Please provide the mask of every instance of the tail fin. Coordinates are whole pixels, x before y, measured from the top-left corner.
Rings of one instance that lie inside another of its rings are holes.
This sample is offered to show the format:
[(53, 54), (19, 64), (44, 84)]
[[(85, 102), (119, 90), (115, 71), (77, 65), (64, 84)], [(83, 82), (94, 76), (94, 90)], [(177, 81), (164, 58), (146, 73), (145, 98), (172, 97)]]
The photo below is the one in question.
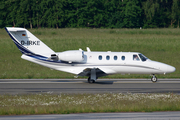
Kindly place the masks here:
[(10, 27), (5, 27), (6, 30), (9, 35), (12, 39), (13, 41), (22, 53), (23, 54), (30, 54), (43, 55), (45, 56), (50, 54), (54, 54), (55, 52), (46, 45), (31, 33), (26, 29), (22, 28)]

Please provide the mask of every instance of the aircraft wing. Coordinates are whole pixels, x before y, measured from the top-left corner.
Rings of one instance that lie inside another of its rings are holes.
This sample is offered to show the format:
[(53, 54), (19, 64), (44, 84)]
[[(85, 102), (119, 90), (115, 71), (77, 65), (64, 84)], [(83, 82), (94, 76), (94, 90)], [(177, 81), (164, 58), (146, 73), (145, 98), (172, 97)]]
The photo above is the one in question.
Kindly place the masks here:
[(92, 69), (95, 69), (96, 73), (97, 78), (98, 77), (105, 76), (109, 74), (113, 74), (115, 72), (113, 70), (105, 68), (85, 68), (87, 69), (85, 69), (77, 75), (82, 76), (90, 76), (91, 72)]

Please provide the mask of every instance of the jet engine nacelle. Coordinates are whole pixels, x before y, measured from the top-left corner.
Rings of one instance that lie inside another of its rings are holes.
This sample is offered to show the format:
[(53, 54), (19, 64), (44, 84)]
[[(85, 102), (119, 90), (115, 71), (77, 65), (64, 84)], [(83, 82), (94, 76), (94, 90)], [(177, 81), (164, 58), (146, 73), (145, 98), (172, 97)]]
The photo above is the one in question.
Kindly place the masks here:
[(66, 51), (58, 54), (59, 61), (60, 60), (65, 61), (70, 63), (75, 62), (83, 62), (84, 58), (84, 52), (82, 51), (76, 50), (72, 50), (74, 51)]

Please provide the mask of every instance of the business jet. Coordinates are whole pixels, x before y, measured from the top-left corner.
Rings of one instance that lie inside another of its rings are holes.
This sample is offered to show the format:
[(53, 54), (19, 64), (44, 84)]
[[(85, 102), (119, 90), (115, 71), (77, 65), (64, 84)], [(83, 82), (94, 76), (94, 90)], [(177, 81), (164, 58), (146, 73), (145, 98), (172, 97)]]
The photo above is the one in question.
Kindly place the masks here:
[(136, 52), (113, 52), (109, 51), (105, 52), (92, 52), (87, 46), (87, 51), (83, 51), (82, 49), (76, 50), (71, 50), (60, 52), (55, 52), (36, 37), (26, 29), (25, 28), (9, 27), (5, 27), (6, 30), (9, 35), (13, 41), (22, 53), (22, 54), (21, 58), (38, 64), (53, 69), (70, 73), (75, 74), (78, 76), (86, 76), (88, 77), (88, 81), (89, 83), (93, 83), (100, 77), (113, 74), (148, 74), (152, 75), (151, 81), (153, 82), (157, 82), (157, 78), (154, 74), (165, 74), (174, 72), (176, 70), (175, 67), (159, 62), (153, 61), (147, 58), (147, 57), (140, 53)]

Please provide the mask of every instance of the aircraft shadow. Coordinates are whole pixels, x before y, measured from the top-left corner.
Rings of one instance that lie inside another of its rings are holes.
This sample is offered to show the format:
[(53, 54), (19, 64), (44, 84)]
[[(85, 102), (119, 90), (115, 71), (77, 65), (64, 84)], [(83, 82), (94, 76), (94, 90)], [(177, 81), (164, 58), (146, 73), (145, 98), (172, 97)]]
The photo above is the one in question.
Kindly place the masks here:
[[(106, 84), (106, 85), (109, 84), (113, 84), (115, 82), (113, 81), (97, 81), (94, 83), (88, 83), (87, 81), (83, 81), (84, 83), (93, 84), (103, 84), (101, 85)], [(71, 80), (67, 81), (69, 80), (59, 80), (55, 81), (51, 81), (54, 82), (68, 82), (66, 83), (71, 82), (73, 82)], [(76, 82), (76, 81), (75, 80), (75, 82)], [(77, 80), (77, 82), (78, 82), (78, 81)]]
[[(94, 83), (88, 83), (90, 84), (97, 84), (108, 85), (109, 84), (110, 85), (111, 83), (112, 85), (114, 81), (97, 81)], [(89, 82), (85, 82), (87, 83)]]

